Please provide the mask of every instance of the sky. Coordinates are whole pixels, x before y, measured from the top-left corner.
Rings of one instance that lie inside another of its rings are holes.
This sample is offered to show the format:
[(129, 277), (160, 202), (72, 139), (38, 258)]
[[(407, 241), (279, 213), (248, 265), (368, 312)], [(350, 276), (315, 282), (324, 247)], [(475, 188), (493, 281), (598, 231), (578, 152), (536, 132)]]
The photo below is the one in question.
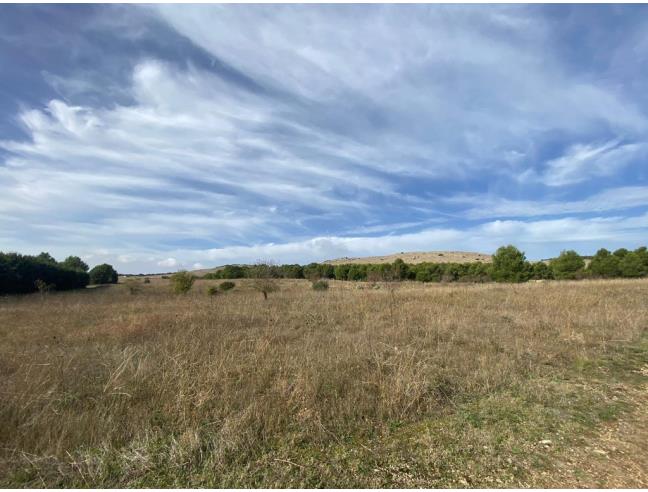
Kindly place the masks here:
[(59, 260), (76, 254), (92, 265), (109, 262), (121, 273), (154, 273), (269, 260), (279, 263), (304, 263), (334, 258), (416, 251), (458, 250), (491, 253), (500, 245), (515, 244), (531, 259), (549, 258), (568, 248), (590, 255), (600, 248), (637, 247), (648, 242), (648, 5), (0, 5), (0, 250), (34, 254), (47, 250)]

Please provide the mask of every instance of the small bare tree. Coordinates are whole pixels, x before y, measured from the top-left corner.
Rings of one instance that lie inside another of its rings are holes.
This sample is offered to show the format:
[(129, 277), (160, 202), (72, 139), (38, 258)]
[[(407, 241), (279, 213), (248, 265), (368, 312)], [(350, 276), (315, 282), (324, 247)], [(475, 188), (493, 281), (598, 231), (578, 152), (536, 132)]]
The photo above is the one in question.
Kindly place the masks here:
[(272, 261), (264, 260), (258, 260), (250, 270), (250, 276), (254, 279), (252, 287), (263, 294), (265, 300), (267, 300), (269, 293), (279, 290), (277, 283), (272, 275), (273, 267), (274, 263)]

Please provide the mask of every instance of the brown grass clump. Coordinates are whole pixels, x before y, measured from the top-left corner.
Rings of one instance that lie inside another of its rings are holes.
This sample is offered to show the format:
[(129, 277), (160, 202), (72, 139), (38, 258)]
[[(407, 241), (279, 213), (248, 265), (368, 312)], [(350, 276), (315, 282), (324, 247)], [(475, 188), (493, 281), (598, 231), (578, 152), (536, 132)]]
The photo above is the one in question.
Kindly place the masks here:
[(134, 296), (116, 286), (73, 293), (51, 293), (44, 301), (39, 295), (0, 298), (0, 481), (1, 485), (118, 487), (122, 486), (303, 487), (411, 487), (524, 485), (525, 470), (544, 465), (549, 452), (536, 444), (549, 436), (556, 444), (622, 411), (622, 399), (612, 400), (613, 387), (646, 359), (648, 281), (598, 281), (508, 285), (449, 285), (404, 283), (398, 288), (356, 288), (362, 284), (331, 281), (326, 296), (312, 290), (308, 281), (280, 281), (281, 288), (262, 303), (252, 281), (240, 281), (235, 289), (213, 302), (204, 292), (213, 283), (199, 280), (186, 296), (171, 295), (167, 280), (155, 279)]

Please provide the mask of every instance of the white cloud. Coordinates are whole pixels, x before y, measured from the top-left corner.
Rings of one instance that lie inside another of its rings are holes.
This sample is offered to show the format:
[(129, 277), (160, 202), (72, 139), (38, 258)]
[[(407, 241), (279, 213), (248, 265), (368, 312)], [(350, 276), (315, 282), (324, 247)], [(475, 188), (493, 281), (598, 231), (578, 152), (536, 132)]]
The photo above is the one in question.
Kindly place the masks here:
[(169, 258), (162, 260), (158, 261), (156, 265), (163, 267), (170, 267), (168, 268), (174, 267), (178, 265), (178, 261), (174, 258), (170, 257)]
[(444, 203), (466, 205), (470, 205), (470, 208), (461, 212), (461, 216), (474, 220), (501, 217), (530, 217), (603, 212), (615, 211), (648, 206), (648, 186), (626, 186), (601, 191), (581, 200), (513, 200), (504, 198), (491, 194), (458, 194), (450, 197), (440, 198)]
[[(648, 213), (632, 217), (598, 217), (583, 219), (571, 217), (538, 221), (496, 220), (465, 229), (437, 227), (413, 233), (366, 237), (362, 236), (347, 237), (329, 236), (282, 243), (266, 243), (247, 246), (229, 246), (221, 248), (199, 249), (179, 249), (168, 251), (173, 257), (157, 260), (155, 256), (140, 255), (133, 272), (150, 272), (163, 270), (171, 267), (202, 269), (230, 263), (253, 263), (261, 258), (282, 263), (305, 263), (343, 257), (373, 256), (408, 251), (454, 250), (492, 253), (501, 245), (514, 244), (527, 252), (528, 258), (539, 259), (556, 255), (563, 249), (575, 249), (584, 254), (591, 254), (601, 247), (615, 248), (623, 246), (633, 248), (645, 244), (648, 231)], [(112, 256), (102, 256), (102, 261), (108, 261)]]
[(592, 144), (585, 145), (579, 144), (570, 146), (563, 156), (548, 161), (545, 170), (539, 175), (530, 171), (521, 175), (521, 180), (538, 180), (549, 186), (565, 186), (585, 181), (591, 177), (612, 176), (625, 166), (646, 156), (646, 145), (642, 143), (632, 143), (622, 144), (617, 140), (598, 145)]
[[(638, 184), (567, 201), (558, 196), (529, 202), (481, 195), (457, 195), (479, 182), (497, 189), (540, 183), (567, 189), (591, 177), (614, 175), (645, 154), (646, 119), (640, 108), (617, 87), (565, 65), (547, 19), (519, 6), (253, 6), (167, 6), (137, 8), (164, 21), (213, 56), (213, 70), (184, 59), (172, 63), (143, 57), (133, 64), (130, 82), (109, 90), (110, 103), (95, 107), (76, 98), (103, 86), (106, 74), (89, 77), (78, 71), (46, 74), (46, 78), (63, 96), (41, 107), (28, 107), (18, 116), (30, 139), (0, 142), (0, 149), (9, 153), (0, 166), (0, 249), (45, 250), (119, 262), (129, 269), (156, 269), (171, 259), (176, 267), (273, 257), (288, 262), (413, 249), (487, 249), (517, 236), (541, 243), (537, 230), (563, 237), (574, 227), (592, 240), (614, 227), (606, 222), (541, 222), (503, 221), (467, 228), (459, 225), (429, 228), (440, 217), (482, 219), (574, 214), (646, 206), (645, 187)], [(87, 24), (84, 29), (120, 33), (109, 25), (124, 25), (131, 43), (148, 38), (154, 31), (129, 21), (128, 10), (119, 8), (114, 19)], [(571, 145), (565, 154), (535, 171), (554, 134), (563, 142), (594, 142), (592, 135), (605, 135), (608, 142)], [(451, 215), (443, 207), (449, 204), (469, 206)], [(635, 229), (625, 228), (618, 235), (632, 240)], [(526, 176), (525, 184), (509, 177)], [(376, 238), (359, 237), (367, 234), (386, 234)]]

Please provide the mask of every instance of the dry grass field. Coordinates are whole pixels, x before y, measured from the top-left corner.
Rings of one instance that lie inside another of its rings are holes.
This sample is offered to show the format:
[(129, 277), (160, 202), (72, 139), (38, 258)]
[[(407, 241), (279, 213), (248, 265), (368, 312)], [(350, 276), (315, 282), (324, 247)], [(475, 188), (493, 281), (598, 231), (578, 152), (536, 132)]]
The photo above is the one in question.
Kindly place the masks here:
[[(646, 487), (645, 474), (622, 471), (642, 469), (646, 438), (645, 390), (648, 379), (648, 280), (627, 280), (474, 285), (405, 283), (394, 286), (332, 281), (329, 291), (314, 292), (307, 281), (283, 281), (267, 301), (242, 280), (233, 291), (209, 298), (205, 290), (219, 281), (197, 281), (189, 295), (172, 295), (166, 280), (156, 279), (132, 295), (124, 284), (75, 292), (0, 298), (0, 486), (65, 487), (512, 487), (570, 485)], [(597, 466), (619, 471), (616, 483), (595, 472)], [(607, 431), (621, 444), (599, 450)]]

